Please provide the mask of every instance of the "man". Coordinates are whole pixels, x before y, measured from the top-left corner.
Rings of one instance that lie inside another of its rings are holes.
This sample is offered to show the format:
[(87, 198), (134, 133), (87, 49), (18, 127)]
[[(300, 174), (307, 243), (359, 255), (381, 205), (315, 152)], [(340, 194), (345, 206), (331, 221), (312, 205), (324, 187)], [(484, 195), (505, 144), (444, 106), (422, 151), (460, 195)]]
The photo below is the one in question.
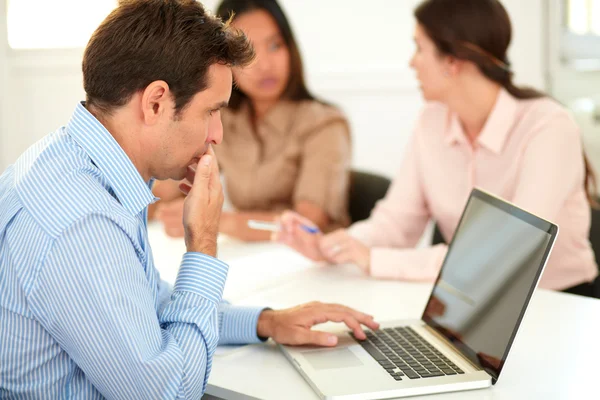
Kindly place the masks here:
[[(138, 398), (143, 399), (200, 398), (205, 389), (217, 343), (249, 343), (271, 338), (281, 343), (335, 346), (336, 336), (311, 330), (312, 325), (328, 321), (345, 322), (359, 338), (364, 336), (360, 324), (377, 329), (372, 317), (339, 305), (313, 303), (286, 310), (239, 308), (221, 302), (228, 266), (215, 258), (219, 216), (223, 200), (216, 160), (210, 145), (218, 145), (223, 139), (219, 111), (227, 103), (232, 88), (232, 66), (245, 66), (252, 60), (253, 50), (244, 37), (204, 12), (200, 4), (192, 0), (133, 0), (121, 2), (94, 33), (84, 53), (83, 72), (86, 103), (79, 104), (67, 125), (36, 143), (0, 176), (0, 398)], [(155, 200), (150, 190), (153, 179), (188, 179), (181, 189), (188, 193), (183, 212), (186, 249), (173, 290), (158, 277), (147, 238), (146, 207)]]

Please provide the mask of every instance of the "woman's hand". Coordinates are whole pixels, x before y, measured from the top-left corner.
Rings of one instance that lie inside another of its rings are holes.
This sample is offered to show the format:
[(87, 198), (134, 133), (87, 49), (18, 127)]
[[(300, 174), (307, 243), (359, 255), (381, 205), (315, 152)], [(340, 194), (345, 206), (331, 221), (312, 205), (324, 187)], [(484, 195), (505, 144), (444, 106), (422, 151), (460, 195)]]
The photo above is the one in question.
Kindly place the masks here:
[(365, 273), (369, 274), (370, 264), (370, 249), (359, 241), (350, 236), (345, 229), (338, 230), (330, 234), (324, 235), (320, 232), (314, 233), (309, 233), (306, 228), (316, 228), (316, 224), (294, 212), (287, 211), (283, 213), (278, 221), (280, 225), (280, 231), (273, 234), (272, 240), (285, 244), (299, 252), (306, 257), (316, 261), (327, 261), (333, 264), (349, 263), (353, 263), (359, 266)]
[[(271, 240), (285, 244), (297, 251), (306, 257), (315, 261), (324, 261), (325, 259), (320, 249), (319, 242), (323, 236), (316, 225), (311, 221), (292, 211), (286, 211), (276, 220), (280, 225), (280, 230), (272, 235)], [(316, 233), (307, 232), (307, 228), (316, 229)]]
[(320, 251), (329, 262), (337, 264), (350, 263), (358, 265), (365, 273), (369, 274), (370, 266), (370, 249), (362, 243), (348, 234), (347, 230), (341, 229), (322, 237), (319, 244)]
[(185, 197), (179, 197), (168, 201), (162, 200), (157, 204), (154, 216), (156, 219), (163, 223), (166, 234), (171, 237), (184, 237), (183, 213)]

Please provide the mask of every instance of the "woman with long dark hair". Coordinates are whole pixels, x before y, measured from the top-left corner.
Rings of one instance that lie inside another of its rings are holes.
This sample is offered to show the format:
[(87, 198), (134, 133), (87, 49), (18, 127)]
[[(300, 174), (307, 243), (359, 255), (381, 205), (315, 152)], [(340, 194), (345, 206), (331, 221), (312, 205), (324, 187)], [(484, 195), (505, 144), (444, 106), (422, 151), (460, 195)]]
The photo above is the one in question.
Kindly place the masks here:
[(445, 240), (449, 241), (456, 228), (464, 205), (473, 186), (480, 187), (560, 225), (561, 231), (540, 284), (542, 287), (584, 294), (591, 293), (591, 283), (597, 275), (597, 268), (588, 238), (590, 223), (590, 206), (595, 197), (594, 175), (583, 153), (579, 130), (566, 109), (543, 93), (518, 87), (512, 82), (513, 75), (507, 52), (511, 39), (511, 24), (506, 10), (498, 0), (426, 0), (416, 9), (415, 52), (410, 64), (415, 71), (427, 104), (420, 115), (399, 172), (386, 196), (376, 207), (368, 220), (324, 236), (306, 234), (298, 225), (311, 222), (292, 213), (282, 215), (283, 230), (274, 238), (288, 244), (309, 257), (334, 263), (355, 263), (372, 276), (416, 281), (431, 280), (436, 277), (447, 249), (444, 243), (424, 249), (414, 249), (430, 218), (435, 220)]
[[(256, 53), (256, 60), (249, 68), (233, 68), (234, 86), (228, 108), (222, 111), (223, 143), (214, 148), (225, 181), (226, 195), (236, 211), (223, 211), (220, 227), (221, 232), (245, 240), (269, 240), (269, 233), (249, 229), (247, 223), (249, 219), (274, 220), (283, 210), (293, 210), (314, 222), (325, 231), (347, 225), (349, 221), (347, 212), (348, 174), (351, 158), (350, 134), (346, 119), (337, 109), (316, 99), (308, 90), (304, 80), (302, 60), (291, 27), (280, 6), (275, 0), (224, 0), (218, 7), (216, 14), (246, 35), (252, 43)], [(161, 198), (154, 215), (164, 223), (167, 233), (173, 236), (183, 236), (181, 220), (183, 198), (176, 186), (162, 183), (155, 186), (155, 194)]]

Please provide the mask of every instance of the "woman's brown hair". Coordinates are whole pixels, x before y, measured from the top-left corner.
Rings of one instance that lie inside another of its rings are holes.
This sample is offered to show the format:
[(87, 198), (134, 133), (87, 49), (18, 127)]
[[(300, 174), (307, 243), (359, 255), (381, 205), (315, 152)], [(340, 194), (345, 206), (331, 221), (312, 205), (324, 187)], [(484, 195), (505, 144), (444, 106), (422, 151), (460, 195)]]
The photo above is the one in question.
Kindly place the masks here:
[[(439, 52), (444, 55), (450, 55), (456, 58), (473, 62), (487, 78), (499, 84), (516, 99), (532, 99), (546, 97), (546, 94), (531, 88), (518, 87), (513, 82), (513, 74), (506, 54), (512, 38), (512, 28), (509, 16), (502, 4), (497, 0), (426, 0), (417, 7), (414, 13), (417, 21), (435, 44)], [(584, 151), (585, 175), (584, 186), (591, 205), (597, 206), (596, 181), (595, 174)]]

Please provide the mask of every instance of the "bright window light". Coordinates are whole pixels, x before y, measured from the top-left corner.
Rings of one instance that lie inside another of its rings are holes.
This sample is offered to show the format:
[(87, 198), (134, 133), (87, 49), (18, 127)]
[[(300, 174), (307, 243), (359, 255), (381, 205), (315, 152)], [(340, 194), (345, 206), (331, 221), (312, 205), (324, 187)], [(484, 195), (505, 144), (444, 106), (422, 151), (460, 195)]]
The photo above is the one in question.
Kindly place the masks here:
[(92, 33), (102, 21), (117, 5), (117, 0), (8, 0), (7, 7), (7, 14), (8, 42), (10, 47), (14, 49), (48, 49), (85, 47)]
[(568, 0), (568, 26), (569, 30), (573, 33), (580, 34), (584, 34), (588, 33), (589, 29), (588, 8), (588, 0)]
[(594, 0), (591, 4), (591, 18), (590, 22), (591, 26), (591, 32), (596, 35), (600, 35), (600, 0)]
[(561, 38), (560, 49), (561, 57), (564, 62), (570, 63), (577, 68), (588, 70), (597, 70), (600, 66), (599, 62), (600, 58), (600, 0), (563, 0), (563, 7), (560, 8), (564, 14), (563, 18), (564, 28)]

